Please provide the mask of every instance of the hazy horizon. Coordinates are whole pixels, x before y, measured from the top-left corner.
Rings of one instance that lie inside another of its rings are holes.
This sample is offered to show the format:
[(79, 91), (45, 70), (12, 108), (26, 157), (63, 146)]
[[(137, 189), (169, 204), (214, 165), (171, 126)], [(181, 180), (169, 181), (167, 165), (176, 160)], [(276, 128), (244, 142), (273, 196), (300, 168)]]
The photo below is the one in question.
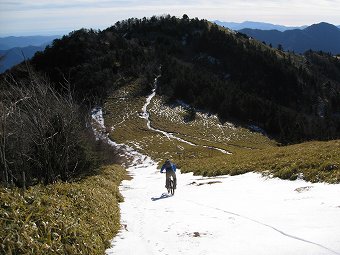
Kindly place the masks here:
[(52, 0), (48, 1), (44, 0), (27, 1), (21, 0), (8, 0), (0, 3), (0, 36), (56, 35), (61, 35), (82, 28), (104, 29), (121, 20), (133, 17), (139, 18), (157, 15), (169, 14), (180, 17), (185, 13), (191, 18), (195, 17), (202, 18), (209, 20), (218, 20), (226, 22), (235, 22), (240, 23), (246, 21), (262, 22), (282, 25), (287, 26), (296, 26), (309, 25), (322, 22), (327, 22), (336, 25), (340, 25), (340, 0), (312, 0), (307, 3), (303, 3), (295, 0), (231, 0), (226, 3), (221, 0), (208, 1), (204, 0), (192, 1), (165, 0), (161, 2), (154, 0), (149, 0), (143, 1), (139, 0), (117, 1), (101, 0), (97, 1), (91, 0), (76, 0), (72, 1), (58, 0)]
[[(14, 36), (12, 37), (29, 36), (60, 36), (65, 35), (71, 32), (82, 28), (93, 29), (104, 29), (110, 26), (114, 25), (114, 21), (112, 24), (102, 28), (86, 27), (81, 27), (69, 30), (45, 31), (36, 32), (36, 31), (27, 32), (19, 33), (21, 32), (9, 34), (2, 34), (0, 30), (0, 36), (1, 38), (5, 37), (9, 37)], [(264, 21), (254, 21), (254, 20), (236, 21), (222, 20), (216, 19), (212, 19), (209, 21), (217, 21), (224, 22), (237, 23), (250, 22), (269, 23), (275, 25), (281, 25), (289, 27), (298, 27), (306, 25), (307, 26), (320, 23), (325, 21), (320, 21), (315, 23), (309, 24), (298, 25), (294, 26), (295, 25), (283, 25), (285, 24), (272, 23)], [(340, 25), (338, 24), (332, 24), (339, 27)], [(192, 18), (194, 17), (189, 17)]]

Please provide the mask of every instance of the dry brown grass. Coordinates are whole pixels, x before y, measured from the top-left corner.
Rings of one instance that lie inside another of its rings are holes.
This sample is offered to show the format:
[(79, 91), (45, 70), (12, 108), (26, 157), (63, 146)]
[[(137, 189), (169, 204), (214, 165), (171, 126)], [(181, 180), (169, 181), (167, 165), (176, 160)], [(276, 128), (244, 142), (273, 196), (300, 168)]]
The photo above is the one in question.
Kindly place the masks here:
[(31, 187), (23, 194), (21, 190), (17, 188), (9, 189), (0, 187), (0, 198), (1, 202), (0, 213), (0, 254), (103, 254), (113, 236), (120, 230), (120, 220), (118, 202), (123, 201), (118, 189), (119, 184), (125, 176), (125, 170), (117, 165), (102, 167), (97, 174), (86, 178), (78, 182), (66, 183), (59, 182), (45, 186), (39, 185)]

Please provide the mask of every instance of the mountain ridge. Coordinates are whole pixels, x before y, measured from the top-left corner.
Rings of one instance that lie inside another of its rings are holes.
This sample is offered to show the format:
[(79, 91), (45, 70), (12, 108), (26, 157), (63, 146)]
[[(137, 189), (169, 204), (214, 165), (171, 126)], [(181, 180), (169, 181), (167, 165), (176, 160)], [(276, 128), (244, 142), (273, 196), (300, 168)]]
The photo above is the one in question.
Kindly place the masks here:
[(235, 30), (239, 30), (247, 28), (255, 29), (268, 30), (276, 30), (281, 31), (297, 29), (303, 29), (307, 27), (307, 25), (299, 26), (288, 26), (264, 22), (246, 21), (238, 23), (239, 22), (228, 22), (216, 20), (212, 21), (218, 25)]
[(322, 23), (314, 24), (306, 28), (301, 30), (297, 29), (291, 30), (287, 30), (282, 32), (275, 30), (244, 29), (238, 31), (261, 41), (263, 41), (276, 47), (280, 44), (282, 45), (284, 49), (297, 52), (302, 53), (310, 49), (317, 51), (331, 52), (333, 54), (340, 54), (340, 29), (334, 25), (324, 22), (320, 22)]
[(151, 90), (151, 83), (159, 65), (162, 65), (162, 75), (156, 92), (170, 100), (182, 100), (196, 108), (215, 113), (223, 120), (235, 119), (240, 123), (256, 125), (283, 142), (288, 143), (312, 139), (332, 139), (340, 136), (340, 126), (336, 115), (339, 111), (340, 75), (339, 60), (328, 55), (311, 52), (304, 56), (296, 55), (271, 48), (240, 33), (235, 33), (204, 20), (189, 19), (185, 14), (182, 19), (166, 15), (147, 19), (130, 19), (119, 22), (103, 31), (83, 30), (74, 31), (69, 35), (57, 40), (42, 53), (36, 54), (31, 62), (36, 69), (49, 75), (54, 84), (64, 83), (66, 74), (79, 98), (105, 97), (107, 90), (119, 85), (121, 80), (136, 78), (142, 79), (141, 93)]
[(12, 36), (4, 37), (0, 38), (0, 56), (4, 58), (0, 62), (0, 73), (2, 73), (9, 69), (13, 66), (18, 64), (26, 59), (26, 60), (32, 58), (36, 52), (41, 51), (55, 39), (60, 38), (60, 35), (42, 36), (38, 35), (36, 36)]
[(8, 50), (12, 48), (20, 47), (35, 46), (41, 46), (41, 45), (49, 43), (55, 39), (62, 37), (60, 35), (56, 35), (46, 36), (36, 35), (38, 36), (16, 36), (0, 37), (0, 50)]
[(23, 61), (28, 60), (32, 58), (36, 52), (41, 51), (43, 51), (48, 44), (44, 44), (40, 46), (37, 46), (16, 47), (6, 50), (0, 50), (0, 56), (4, 58), (0, 60), (0, 73), (2, 73), (14, 66), (22, 62)]

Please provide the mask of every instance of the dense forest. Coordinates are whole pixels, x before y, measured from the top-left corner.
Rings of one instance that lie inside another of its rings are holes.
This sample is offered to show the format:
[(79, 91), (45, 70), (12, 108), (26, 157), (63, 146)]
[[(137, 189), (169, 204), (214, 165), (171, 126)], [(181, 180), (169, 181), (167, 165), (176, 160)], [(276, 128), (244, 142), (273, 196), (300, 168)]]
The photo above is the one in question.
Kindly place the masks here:
[[(45, 97), (58, 106), (69, 105), (67, 109), (56, 111), (46, 125), (52, 125), (53, 129), (43, 131), (45, 146), (61, 146), (59, 143), (75, 139), (66, 158), (68, 163), (66, 169), (76, 169), (80, 167), (75, 159), (86, 158), (86, 151), (81, 143), (77, 143), (78, 129), (85, 121), (81, 120), (70, 125), (72, 137), (54, 136), (54, 131), (65, 126), (65, 119), (77, 120), (70, 116), (76, 112), (75, 107), (83, 108), (98, 103), (105, 98), (108, 92), (137, 78), (141, 81), (141, 94), (151, 92), (152, 80), (158, 73), (158, 67), (162, 66), (157, 93), (165, 96), (169, 102), (181, 99), (195, 107), (218, 114), (222, 121), (230, 120), (243, 126), (256, 125), (283, 143), (292, 143), (314, 139), (328, 140), (340, 138), (340, 60), (327, 53), (309, 51), (302, 55), (298, 55), (273, 48), (239, 33), (219, 27), (205, 20), (191, 19), (185, 14), (181, 19), (166, 15), (157, 17), (124, 20), (102, 31), (82, 29), (56, 40), (42, 52), (37, 53), (29, 63), (23, 63), (2, 75), (1, 90), (2, 97), (7, 104), (2, 106), (2, 117), (7, 116), (4, 109), (10, 109), (19, 97), (32, 93), (33, 97)], [(26, 81), (31, 67), (42, 77), (46, 77), (52, 88), (42, 93), (31, 86), (36, 82)], [(53, 176), (42, 178), (47, 182), (52, 182), (58, 175), (65, 179), (74, 172), (64, 173), (57, 169), (66, 167), (57, 165)], [(27, 82), (14, 82), (17, 90), (8, 95), (8, 76)], [(45, 100), (43, 105), (34, 106), (38, 98), (27, 106), (23, 105), (23, 111), (18, 106), (18, 114), (30, 110), (26, 107), (50, 107)], [(36, 141), (24, 143), (25, 149), (32, 146), (30, 153), (35, 156), (34, 150), (41, 149)], [(3, 156), (1, 163), (7, 169), (20, 169), (20, 164), (7, 164)], [(47, 168), (39, 159), (33, 159), (31, 167)], [(3, 146), (2, 153), (15, 158), (14, 154)], [(74, 101), (62, 101), (71, 93)], [(23, 133), (18, 125), (18, 138)], [(27, 120), (34, 126), (28, 115)], [(45, 141), (54, 141), (51, 145)], [(2, 133), (2, 141), (6, 141)], [(10, 124), (15, 126), (15, 120)], [(21, 171), (15, 176), (21, 176)]]

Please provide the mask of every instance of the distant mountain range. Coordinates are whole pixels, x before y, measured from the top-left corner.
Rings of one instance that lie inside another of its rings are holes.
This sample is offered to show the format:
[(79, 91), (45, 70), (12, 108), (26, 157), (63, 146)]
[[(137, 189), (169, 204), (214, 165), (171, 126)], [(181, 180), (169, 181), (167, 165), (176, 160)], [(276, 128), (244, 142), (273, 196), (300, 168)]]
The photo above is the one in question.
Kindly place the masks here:
[(33, 57), (36, 52), (38, 51), (42, 51), (45, 49), (46, 45), (42, 46), (36, 46), (18, 47), (12, 48), (8, 50), (0, 50), (0, 56), (4, 56), (4, 58), (0, 63), (0, 73), (2, 73), (14, 66), (20, 63), (26, 59), (27, 60)]
[(312, 25), (303, 29), (298, 29), (288, 30), (281, 32), (277, 30), (271, 30), (249, 29), (250, 28), (238, 30), (243, 33), (260, 41), (264, 41), (268, 44), (272, 44), (273, 47), (278, 47), (279, 43), (282, 45), (284, 50), (288, 50), (297, 52), (302, 53), (310, 49), (317, 51), (329, 52), (333, 54), (340, 54), (340, 29), (336, 26), (323, 22), (321, 23)]
[(18, 36), (20, 37), (12, 36), (0, 38), (0, 50), (6, 50), (17, 47), (36, 46), (40, 46), (44, 44), (48, 44), (49, 43), (55, 39), (61, 37), (58, 35), (53, 35), (49, 36)]
[(253, 29), (268, 30), (274, 30), (283, 31), (297, 29), (303, 29), (307, 27), (308, 26), (291, 27), (262, 22), (246, 21), (241, 23), (231, 22), (225, 22), (217, 20), (212, 21), (218, 25), (223, 26), (229, 28), (233, 30), (239, 30), (247, 28)]
[(0, 62), (0, 73), (2, 73), (13, 66), (20, 63), (26, 59), (32, 58), (37, 51), (43, 51), (47, 45), (51, 43), (55, 39), (61, 37), (57, 35), (51, 36), (26, 36), (18, 37), (12, 36), (8, 37), (0, 38), (0, 56), (4, 58)]

